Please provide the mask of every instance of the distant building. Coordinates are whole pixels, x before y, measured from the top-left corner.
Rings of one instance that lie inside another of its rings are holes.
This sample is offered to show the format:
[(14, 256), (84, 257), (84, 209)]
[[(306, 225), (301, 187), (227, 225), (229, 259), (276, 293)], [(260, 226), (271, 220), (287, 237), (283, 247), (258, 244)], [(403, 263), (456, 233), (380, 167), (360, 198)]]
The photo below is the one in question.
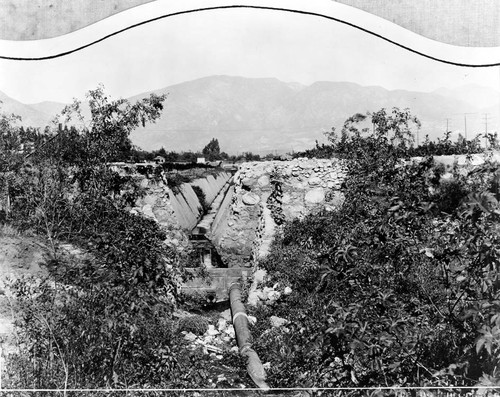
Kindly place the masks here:
[(205, 158), (203, 157), (198, 157), (197, 159), (197, 163), (200, 164), (205, 164), (206, 162)]
[(155, 163), (160, 164), (164, 163), (165, 162), (165, 158), (161, 156), (156, 156), (154, 159)]
[(209, 166), (214, 167), (221, 167), (222, 161), (220, 160), (218, 161), (212, 161), (207, 163)]

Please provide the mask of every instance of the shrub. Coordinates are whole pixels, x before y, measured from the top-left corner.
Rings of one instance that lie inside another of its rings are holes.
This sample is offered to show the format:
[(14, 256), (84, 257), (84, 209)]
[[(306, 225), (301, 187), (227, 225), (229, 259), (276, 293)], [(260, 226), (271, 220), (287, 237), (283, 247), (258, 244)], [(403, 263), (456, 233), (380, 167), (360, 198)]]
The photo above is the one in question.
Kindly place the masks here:
[[(465, 177), (456, 172), (451, 182), (440, 184), (441, 171), (429, 157), (418, 163), (401, 161), (409, 157), (407, 121), (414, 120), (409, 113), (396, 110), (390, 115), (383, 111), (373, 114), (374, 133), (355, 131), (355, 123), (362, 117), (352, 117), (345, 125), (352, 134), (342, 142), (350, 151), (345, 189), (345, 202), (337, 212), (323, 212), (287, 223), (274, 243), (270, 255), (259, 264), (267, 270), (269, 286), (277, 282), (292, 287), (292, 294), (281, 299), (273, 306), (273, 314), (287, 318), (292, 322), (284, 328), (258, 330), (256, 347), (264, 361), (271, 361), (270, 381), (273, 386), (297, 386), (400, 386), (493, 384), (498, 383), (500, 378), (495, 362), (500, 346), (500, 317), (494, 313), (500, 308), (500, 294), (498, 266), (500, 262), (499, 205), (493, 193), (488, 192), (492, 171), (485, 167)], [(265, 319), (271, 313), (265, 311), (259, 314)]]
[(191, 332), (196, 335), (203, 335), (208, 328), (209, 324), (208, 320), (204, 317), (199, 315), (192, 315), (190, 316), (182, 317), (179, 321), (178, 327), (180, 332), (181, 331)]
[(203, 213), (206, 214), (208, 211), (210, 207), (209, 202), (208, 204), (206, 200), (206, 196), (201, 187), (200, 187), (196, 185), (191, 185), (193, 190), (198, 198), (199, 201), (201, 205)]

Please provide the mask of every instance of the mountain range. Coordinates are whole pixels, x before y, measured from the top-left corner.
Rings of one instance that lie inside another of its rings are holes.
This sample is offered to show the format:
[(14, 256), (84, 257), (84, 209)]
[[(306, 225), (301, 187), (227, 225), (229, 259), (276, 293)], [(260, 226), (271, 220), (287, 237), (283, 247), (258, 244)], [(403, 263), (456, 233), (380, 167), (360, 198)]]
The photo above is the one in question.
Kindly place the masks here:
[[(431, 139), (442, 136), (447, 127), (456, 134), (464, 132), (466, 123), (469, 137), (485, 130), (485, 113), (489, 119), (489, 132), (497, 129), (500, 100), (500, 93), (492, 88), (471, 85), (452, 89), (440, 89), (429, 93), (403, 90), (390, 90), (375, 86), (362, 86), (354, 83), (320, 81), (307, 86), (297, 83), (287, 83), (274, 78), (249, 78), (226, 76), (210, 76), (139, 94), (128, 99), (134, 101), (153, 93), (168, 94), (161, 118), (155, 123), (136, 129), (131, 136), (133, 143), (146, 150), (158, 149), (163, 146), (166, 150), (200, 150), (213, 138), (217, 138), (223, 151), (233, 154), (249, 151), (264, 153), (302, 150), (313, 146), (316, 140), (325, 141), (323, 133), (335, 127), (339, 132), (346, 118), (356, 113), (373, 112), (383, 108), (389, 109), (393, 107), (408, 108), (420, 119), (422, 126), (420, 133), (421, 140), (427, 133)], [(21, 115), (24, 126), (44, 127), (65, 106), (61, 103), (45, 102), (28, 105), (15, 100), (0, 92), (1, 112)]]

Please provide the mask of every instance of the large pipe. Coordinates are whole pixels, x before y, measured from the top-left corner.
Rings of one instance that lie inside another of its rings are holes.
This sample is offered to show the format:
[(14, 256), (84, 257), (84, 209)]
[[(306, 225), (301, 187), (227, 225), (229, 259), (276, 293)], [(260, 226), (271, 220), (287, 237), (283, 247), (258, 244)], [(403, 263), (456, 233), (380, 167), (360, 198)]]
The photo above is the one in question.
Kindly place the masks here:
[(239, 349), (240, 354), (247, 358), (247, 372), (257, 386), (264, 390), (268, 390), (269, 387), (265, 381), (266, 379), (266, 374), (263, 366), (257, 354), (251, 346), (251, 335), (248, 326), (248, 320), (244, 305), (241, 300), (241, 287), (239, 283), (233, 283), (229, 289), (229, 296), (232, 316), (232, 320)]

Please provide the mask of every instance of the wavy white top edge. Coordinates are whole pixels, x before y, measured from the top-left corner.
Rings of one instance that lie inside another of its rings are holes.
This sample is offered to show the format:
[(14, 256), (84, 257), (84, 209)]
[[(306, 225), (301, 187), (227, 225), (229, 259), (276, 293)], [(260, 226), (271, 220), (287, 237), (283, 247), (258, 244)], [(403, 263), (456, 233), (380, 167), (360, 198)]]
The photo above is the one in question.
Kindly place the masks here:
[(10, 59), (28, 59), (32, 60), (55, 57), (71, 52), (127, 28), (166, 15), (199, 10), (199, 18), (210, 17), (210, 9), (220, 7), (278, 8), (284, 12), (291, 11), (305, 13), (304, 18), (316, 18), (320, 16), (334, 19), (331, 23), (346, 23), (370, 33), (416, 53), (442, 62), (475, 67), (500, 65), (500, 47), (466, 47), (456, 46), (429, 39), (375, 15), (353, 7), (329, 0), (243, 0), (239, 2), (227, 0), (158, 0), (126, 10), (71, 33), (48, 39), (27, 41), (0, 40), (0, 57)]

